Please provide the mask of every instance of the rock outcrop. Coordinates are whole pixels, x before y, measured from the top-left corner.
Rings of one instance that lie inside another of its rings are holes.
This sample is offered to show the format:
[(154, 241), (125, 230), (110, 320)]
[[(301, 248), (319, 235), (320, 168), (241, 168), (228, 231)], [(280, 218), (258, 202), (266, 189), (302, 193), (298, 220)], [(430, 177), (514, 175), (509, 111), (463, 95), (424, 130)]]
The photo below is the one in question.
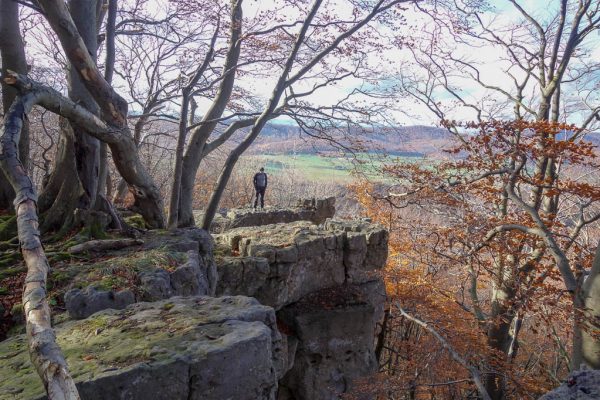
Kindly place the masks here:
[[(331, 400), (352, 389), (353, 380), (376, 372), (375, 341), (383, 314), (386, 295), (380, 272), (386, 263), (388, 234), (383, 228), (365, 221), (337, 221), (324, 218), (332, 213), (333, 201), (309, 201), (290, 214), (263, 212), (256, 226), (235, 227), (213, 237), (200, 229), (148, 232), (139, 247), (119, 250), (96, 262), (64, 265), (53, 271), (52, 282), (68, 281), (64, 302), (72, 320), (57, 325), (58, 342), (64, 352), (83, 399), (134, 399)], [(28, 359), (25, 336), (16, 336), (0, 344), (0, 398), (20, 399), (43, 398), (43, 388)], [(236, 223), (247, 224), (260, 213), (232, 218)], [(280, 218), (285, 223), (265, 224)]]
[(542, 396), (539, 400), (585, 400), (600, 399), (600, 370), (579, 370), (571, 373), (564, 383), (556, 389)]
[(377, 364), (373, 349), (374, 343), (372, 334), (375, 329), (374, 307), (368, 303), (359, 289), (352, 286), (342, 286), (315, 292), (279, 312), (278, 317), (297, 343), (293, 366), (280, 382), (279, 389), (279, 400), (306, 399), (336, 399), (342, 393), (349, 391), (352, 386), (352, 380), (357, 377), (364, 377), (377, 371)]
[(135, 303), (135, 294), (130, 290), (124, 290), (116, 292), (112, 291), (98, 290), (93, 286), (89, 286), (84, 289), (71, 289), (65, 295), (65, 306), (71, 318), (78, 319), (82, 319), (99, 311), (106, 309), (115, 309), (119, 310), (124, 308), (131, 304)]
[(260, 226), (281, 223), (289, 223), (299, 221), (309, 221), (315, 224), (322, 224), (329, 218), (333, 218), (335, 214), (335, 196), (323, 199), (307, 199), (299, 200), (296, 206), (291, 208), (286, 208), (268, 207), (263, 210), (254, 210), (250, 208), (238, 209), (231, 210), (224, 216), (220, 215), (215, 218), (211, 230), (214, 234), (237, 228), (244, 227)]
[[(288, 362), (272, 308), (261, 305), (254, 299), (237, 296), (220, 298), (204, 297), (175, 298), (152, 303), (137, 303), (123, 310), (106, 310), (80, 321), (70, 321), (56, 326), (57, 340), (65, 354), (82, 399), (88, 400), (131, 399), (274, 400), (277, 392), (277, 380), (283, 375)], [(24, 399), (43, 398), (44, 389), (39, 378), (30, 365), (25, 336), (21, 335), (0, 343), (0, 352), (3, 356), (0, 366), (0, 399)]]
[(331, 221), (320, 227), (304, 222), (234, 229), (216, 237), (216, 241), (237, 256), (224, 256), (218, 260), (218, 272), (217, 295), (240, 294), (255, 297), (263, 304), (271, 306), (277, 310), (300, 299), (307, 294), (325, 288), (346, 284), (362, 284), (381, 280), (378, 272), (385, 264), (387, 253), (387, 232), (380, 227), (366, 223), (344, 223)]
[(380, 227), (366, 222), (346, 222), (329, 220), (320, 227), (307, 222), (300, 222), (233, 229), (216, 236), (217, 249), (228, 255), (217, 257), (218, 282), (217, 295), (241, 294), (257, 298), (263, 304), (271, 306), (277, 311), (280, 327), (288, 344), (287, 353), (293, 354), (293, 366), (280, 382), (279, 400), (321, 399), (325, 400), (334, 399), (351, 388), (352, 379), (375, 373), (377, 367), (374, 352), (375, 339), (379, 322), (383, 316), (386, 295), (384, 285), (379, 273), (385, 264), (387, 256), (387, 232)]
[(82, 288), (75, 287), (67, 291), (64, 296), (65, 306), (71, 318), (79, 319), (87, 317), (98, 311), (106, 309), (122, 309), (131, 304), (142, 301), (155, 301), (177, 296), (215, 295), (216, 285), (216, 266), (212, 257), (213, 247), (212, 239), (208, 233), (199, 229), (184, 229), (171, 233), (152, 233), (148, 234), (140, 251), (147, 251), (159, 248), (179, 255), (182, 260), (181, 264), (173, 268), (156, 267), (140, 268), (128, 271), (133, 286), (119, 290), (104, 290), (100, 288), (98, 283), (93, 282)]

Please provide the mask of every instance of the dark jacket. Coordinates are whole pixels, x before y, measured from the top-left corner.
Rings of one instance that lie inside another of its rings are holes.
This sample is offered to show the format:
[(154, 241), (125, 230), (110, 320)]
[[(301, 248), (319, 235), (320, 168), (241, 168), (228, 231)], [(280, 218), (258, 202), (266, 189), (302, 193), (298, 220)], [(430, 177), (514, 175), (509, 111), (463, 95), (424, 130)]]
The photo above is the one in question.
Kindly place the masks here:
[(267, 174), (263, 172), (258, 172), (260, 173), (255, 174), (253, 181), (255, 188), (266, 188), (267, 186)]

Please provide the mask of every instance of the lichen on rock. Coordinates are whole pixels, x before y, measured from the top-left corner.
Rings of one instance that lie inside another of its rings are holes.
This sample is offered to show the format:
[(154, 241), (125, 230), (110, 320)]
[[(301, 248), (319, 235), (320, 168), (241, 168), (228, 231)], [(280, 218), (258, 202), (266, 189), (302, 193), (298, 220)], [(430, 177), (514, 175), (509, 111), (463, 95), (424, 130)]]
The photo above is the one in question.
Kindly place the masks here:
[[(137, 303), (124, 310), (106, 310), (80, 321), (69, 321), (56, 327), (58, 342), (64, 352), (83, 399), (248, 399), (275, 399), (278, 378), (284, 363), (281, 336), (277, 329), (273, 310), (248, 297), (235, 296), (218, 298), (208, 297), (178, 297), (154, 303)], [(25, 337), (20, 335), (0, 343), (0, 398), (23, 399), (42, 398), (44, 391), (42, 385), (29, 360)]]

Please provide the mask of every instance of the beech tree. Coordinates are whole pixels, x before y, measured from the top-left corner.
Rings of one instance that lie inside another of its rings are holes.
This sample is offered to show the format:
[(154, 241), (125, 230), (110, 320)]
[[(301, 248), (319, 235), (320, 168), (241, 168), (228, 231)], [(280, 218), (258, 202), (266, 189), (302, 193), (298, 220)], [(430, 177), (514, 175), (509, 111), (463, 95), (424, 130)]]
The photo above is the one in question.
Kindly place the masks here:
[[(127, 104), (114, 90), (100, 73), (93, 56), (95, 52), (88, 49), (85, 43), (86, 34), (80, 33), (65, 3), (59, 0), (37, 2), (59, 39), (73, 71), (72, 79), (78, 78), (96, 104), (87, 104), (91, 110), (68, 99), (55, 90), (37, 83), (15, 71), (7, 71), (3, 76), (3, 84), (14, 88), (17, 94), (4, 118), (2, 140), (2, 168), (16, 194), (15, 204), (21, 249), (28, 271), (23, 297), (30, 351), (33, 363), (44, 383), (50, 398), (78, 398), (76, 388), (68, 373), (66, 363), (56, 343), (50, 323), (50, 314), (45, 291), (46, 280), (49, 266), (39, 239), (37, 208), (37, 194), (18, 154), (16, 143), (20, 143), (22, 129), (26, 116), (34, 105), (38, 105), (65, 118), (71, 124), (87, 134), (105, 142), (110, 146), (115, 164), (134, 192), (137, 207), (149, 226), (162, 227), (164, 223), (161, 197), (138, 158), (136, 147), (127, 125)], [(88, 9), (81, 9), (74, 5), (76, 15), (80, 11), (93, 28), (94, 40), (91, 46), (95, 44), (98, 3)], [(97, 179), (86, 188), (93, 192), (85, 192), (90, 201), (94, 201)], [(3, 55), (3, 67), (7, 60)], [(80, 94), (86, 96), (83, 87)], [(98, 105), (97, 115), (93, 112)], [(16, 17), (16, 12), (9, 14)], [(76, 83), (72, 82), (72, 90)]]
[[(558, 297), (573, 306), (572, 353), (565, 357), (575, 370), (582, 362), (595, 367), (594, 355), (598, 341), (590, 336), (596, 328), (588, 326), (593, 320), (593, 291), (583, 285), (581, 276), (590, 274), (586, 281), (593, 287), (595, 270), (590, 259), (598, 243), (580, 242), (580, 234), (597, 221), (595, 186), (587, 182), (577, 182), (570, 169), (592, 156), (589, 144), (580, 141), (596, 122), (600, 104), (591, 92), (598, 79), (593, 76), (598, 64), (587, 55), (594, 42), (590, 35), (598, 29), (600, 17), (597, 1), (553, 1), (545, 11), (556, 13), (547, 18), (536, 18), (537, 13), (512, 0), (506, 4), (522, 19), (509, 21), (494, 17), (494, 10), (480, 8), (477, 2), (451, 2), (449, 8), (417, 5), (431, 24), (422, 36), (414, 35), (410, 49), (413, 68), (399, 75), (399, 91), (423, 105), (441, 120), (455, 119), (459, 110), (477, 120), (475, 124), (444, 123), (460, 145), (457, 149), (472, 163), (455, 162), (415, 174), (410, 166), (391, 166), (386, 172), (401, 179), (406, 190), (393, 190), (374, 196), (394, 208), (420, 203), (418, 198), (430, 196), (443, 203), (443, 211), (437, 210), (442, 220), (426, 230), (435, 236), (427, 241), (432, 248), (426, 265), (431, 269), (447, 260), (463, 266), (465, 277), (460, 304), (478, 320), (488, 345), (486, 390), (493, 399), (504, 398), (508, 385), (514, 388), (505, 372), (518, 357), (525, 322), (544, 299), (535, 298), (532, 286), (541, 285), (550, 293), (556, 293), (545, 279), (561, 275), (564, 292)], [(500, 67), (491, 74), (477, 53), (464, 48), (493, 48), (497, 53)], [(469, 261), (459, 257), (472, 256), (488, 250), (488, 256)], [(564, 355), (564, 337), (556, 336), (558, 352)], [(479, 286), (487, 283), (486, 273), (492, 285), (489, 295)]]
[[(220, 199), (238, 159), (251, 145), (269, 120), (282, 114), (291, 114), (308, 107), (300, 100), (347, 77), (361, 75), (354, 70), (337, 65), (327, 57), (340, 52), (359, 57), (366, 56), (359, 49), (361, 44), (371, 45), (365, 37), (358, 38), (358, 32), (379, 18), (383, 19), (398, 11), (399, 5), (411, 1), (378, 1), (371, 5), (350, 1), (349, 5), (354, 8), (353, 16), (348, 19), (333, 19), (322, 1), (315, 1), (300, 20), (281, 24), (277, 18), (275, 24), (240, 36), (238, 40), (232, 40), (223, 70), (224, 74), (218, 92), (209, 109), (196, 128), (190, 131), (190, 141), (183, 159), (178, 218), (180, 226), (193, 224), (192, 205), (192, 194), (194, 178), (203, 157), (216, 141), (207, 142), (216, 125), (218, 118), (222, 116), (232, 92), (235, 77), (234, 70), (239, 67), (240, 47), (252, 39), (266, 34), (272, 35), (280, 41), (282, 33), (285, 41), (278, 46), (279, 53), (272, 55), (280, 69), (275, 72), (277, 77), (270, 98), (262, 109), (258, 109), (255, 117), (238, 121), (230, 126), (225, 134), (230, 135), (236, 130), (245, 126), (250, 126), (248, 134), (230, 153), (205, 212), (202, 227), (208, 229), (217, 210)], [(328, 111), (330, 118), (335, 119), (340, 110), (333, 107)], [(330, 63), (333, 67), (330, 74), (319, 68)], [(297, 34), (288, 33), (287, 29), (298, 26)], [(240, 24), (240, 31), (231, 35), (240, 35), (242, 28)]]
[[(10, 0), (2, 0), (0, 7), (3, 11), (0, 15), (0, 58), (2, 61), (2, 74), (3, 76), (10, 70), (23, 74), (28, 72), (23, 41), (19, 27), (19, 6), (17, 2)], [(6, 179), (4, 173), (0, 171), (0, 209), (11, 209), (15, 194), (13, 188)], [(29, 138), (27, 124), (25, 124), (20, 137), (19, 148), (19, 156), (24, 166), (27, 168), (29, 152)], [(17, 94), (16, 90), (2, 81), (2, 95), (3, 113), (6, 114)]]

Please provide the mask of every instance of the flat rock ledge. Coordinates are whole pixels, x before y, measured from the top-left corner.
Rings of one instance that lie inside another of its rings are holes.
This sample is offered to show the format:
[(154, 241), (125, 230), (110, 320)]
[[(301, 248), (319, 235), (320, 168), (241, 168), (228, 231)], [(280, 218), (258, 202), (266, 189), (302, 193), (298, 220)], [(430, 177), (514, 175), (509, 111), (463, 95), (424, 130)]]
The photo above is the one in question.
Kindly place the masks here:
[(96, 312), (106, 309), (123, 309), (133, 303), (144, 301), (157, 301), (176, 296), (186, 296), (215, 295), (217, 277), (216, 272), (216, 266), (213, 259), (213, 240), (208, 232), (194, 228), (176, 230), (172, 232), (157, 231), (147, 233), (144, 238), (145, 242), (142, 248), (137, 252), (146, 252), (159, 248), (178, 254), (184, 259), (183, 263), (170, 271), (163, 268), (152, 268), (137, 272), (130, 272), (139, 283), (136, 287), (123, 288), (119, 291), (105, 290), (98, 289), (93, 283), (83, 288), (74, 288), (67, 291), (64, 296), (65, 306), (71, 318), (76, 319), (83, 319)]
[(271, 306), (277, 310), (298, 300), (311, 292), (335, 286), (347, 284), (365, 284), (376, 281), (381, 281), (380, 272), (386, 263), (388, 247), (388, 232), (377, 225), (368, 223), (335, 221), (329, 220), (320, 227), (304, 221), (285, 224), (278, 224), (253, 227), (237, 228), (216, 236), (216, 242), (236, 256), (219, 257), (216, 261), (218, 274), (217, 295), (243, 295), (255, 297), (263, 304)]
[[(86, 400), (115, 399), (159, 400), (163, 399), (246, 400), (275, 400), (277, 390), (277, 382), (288, 367), (286, 347), (277, 328), (275, 314), (272, 308), (261, 305), (254, 299), (241, 296), (229, 296), (218, 298), (201, 296), (187, 298), (177, 297), (152, 303), (136, 303), (123, 310), (103, 310), (84, 320), (64, 322), (56, 327), (57, 340), (65, 354), (82, 399)], [(25, 335), (20, 335), (0, 343), (0, 399), (45, 399), (41, 382), (29, 360)]]
[[(229, 210), (225, 215), (216, 215), (210, 231), (217, 234), (235, 228), (267, 225), (279, 223), (289, 223), (299, 221), (309, 221), (315, 224), (322, 224), (329, 218), (333, 218), (335, 213), (335, 197), (320, 199), (300, 199), (294, 207), (286, 208), (272, 207), (268, 207), (264, 209), (255, 210), (251, 208), (242, 208)], [(200, 224), (203, 214), (198, 212), (195, 217), (198, 224)]]

